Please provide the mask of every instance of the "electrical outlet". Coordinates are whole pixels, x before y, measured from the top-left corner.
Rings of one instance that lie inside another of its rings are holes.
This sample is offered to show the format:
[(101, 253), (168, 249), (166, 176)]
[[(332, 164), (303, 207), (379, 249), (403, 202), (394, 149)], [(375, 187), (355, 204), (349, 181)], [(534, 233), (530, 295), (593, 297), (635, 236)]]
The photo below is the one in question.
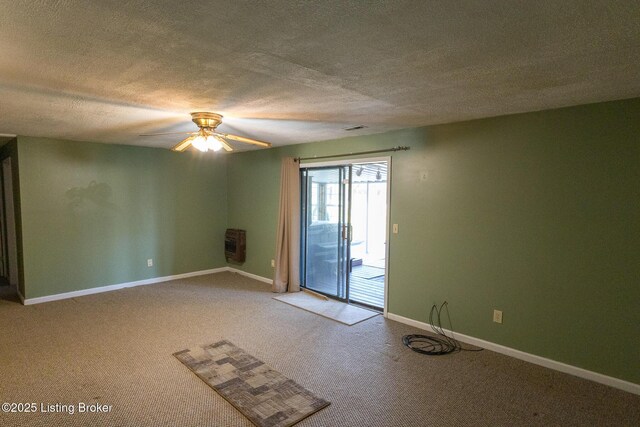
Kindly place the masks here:
[(394, 234), (398, 234), (399, 230), (398, 224), (393, 224), (392, 229)]
[(148, 259), (147, 261), (147, 265), (148, 267), (152, 267), (153, 265), (153, 259)]
[(275, 268), (275, 261), (273, 258), (271, 261), (271, 267), (274, 268)]
[(493, 321), (497, 323), (502, 324), (503, 322), (503, 312), (500, 310), (495, 310), (494, 308), (493, 315)]

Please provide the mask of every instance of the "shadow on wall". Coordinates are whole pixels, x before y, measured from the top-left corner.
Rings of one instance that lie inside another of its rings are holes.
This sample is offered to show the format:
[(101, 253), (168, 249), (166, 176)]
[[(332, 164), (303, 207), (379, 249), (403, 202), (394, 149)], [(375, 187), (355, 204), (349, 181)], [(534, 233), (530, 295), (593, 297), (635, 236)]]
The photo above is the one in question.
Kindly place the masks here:
[(101, 211), (105, 209), (117, 211), (117, 206), (109, 201), (112, 194), (112, 189), (107, 183), (98, 183), (91, 181), (87, 187), (74, 187), (66, 191), (66, 197), (70, 199), (69, 208), (76, 214), (84, 214), (92, 212), (98, 209)]

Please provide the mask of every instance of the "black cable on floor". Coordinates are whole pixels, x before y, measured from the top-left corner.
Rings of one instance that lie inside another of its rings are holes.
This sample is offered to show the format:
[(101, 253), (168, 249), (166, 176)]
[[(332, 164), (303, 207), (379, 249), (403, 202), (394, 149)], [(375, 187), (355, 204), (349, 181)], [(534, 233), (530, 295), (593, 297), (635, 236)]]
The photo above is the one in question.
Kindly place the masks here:
[(441, 319), (442, 309), (447, 307), (447, 317), (448, 315), (448, 303), (445, 301), (439, 308), (434, 304), (431, 309), (429, 317), (429, 323), (436, 335), (425, 335), (413, 334), (403, 336), (403, 342), (405, 346), (418, 353), (434, 356), (450, 354), (461, 351), (482, 351), (482, 348), (465, 348), (455, 339), (446, 335), (442, 327)]

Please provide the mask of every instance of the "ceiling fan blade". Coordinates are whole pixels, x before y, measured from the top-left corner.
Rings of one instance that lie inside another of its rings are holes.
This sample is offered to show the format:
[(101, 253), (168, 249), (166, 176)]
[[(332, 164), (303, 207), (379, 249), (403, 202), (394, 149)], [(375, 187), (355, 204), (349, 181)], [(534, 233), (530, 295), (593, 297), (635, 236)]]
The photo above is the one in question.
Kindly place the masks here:
[(240, 142), (256, 145), (264, 147), (270, 147), (273, 145), (272, 144), (265, 142), (236, 135), (220, 133), (216, 133), (216, 134), (225, 138), (228, 139)]
[(192, 143), (193, 139), (196, 137), (192, 135), (184, 139), (171, 149), (173, 151), (181, 152), (187, 149)]
[(217, 135), (214, 135), (214, 136), (221, 144), (223, 149), (228, 152), (233, 151), (233, 148), (221, 137)]
[(171, 135), (180, 135), (187, 134), (192, 135), (198, 133), (196, 132), (169, 132), (165, 133), (161, 133), (143, 134), (138, 135), (144, 137), (148, 136), (152, 136)]

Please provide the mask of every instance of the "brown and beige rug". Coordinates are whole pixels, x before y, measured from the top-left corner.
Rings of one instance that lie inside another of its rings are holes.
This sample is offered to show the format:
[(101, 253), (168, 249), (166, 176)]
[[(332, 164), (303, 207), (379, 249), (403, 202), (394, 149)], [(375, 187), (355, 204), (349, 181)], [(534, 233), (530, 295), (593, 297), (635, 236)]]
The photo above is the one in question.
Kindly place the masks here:
[(227, 340), (223, 340), (216, 343), (173, 353), (177, 358), (257, 426), (264, 427), (286, 427), (294, 424), (327, 406), (331, 403), (320, 398), (294, 381), (276, 371), (258, 359), (250, 355)]

